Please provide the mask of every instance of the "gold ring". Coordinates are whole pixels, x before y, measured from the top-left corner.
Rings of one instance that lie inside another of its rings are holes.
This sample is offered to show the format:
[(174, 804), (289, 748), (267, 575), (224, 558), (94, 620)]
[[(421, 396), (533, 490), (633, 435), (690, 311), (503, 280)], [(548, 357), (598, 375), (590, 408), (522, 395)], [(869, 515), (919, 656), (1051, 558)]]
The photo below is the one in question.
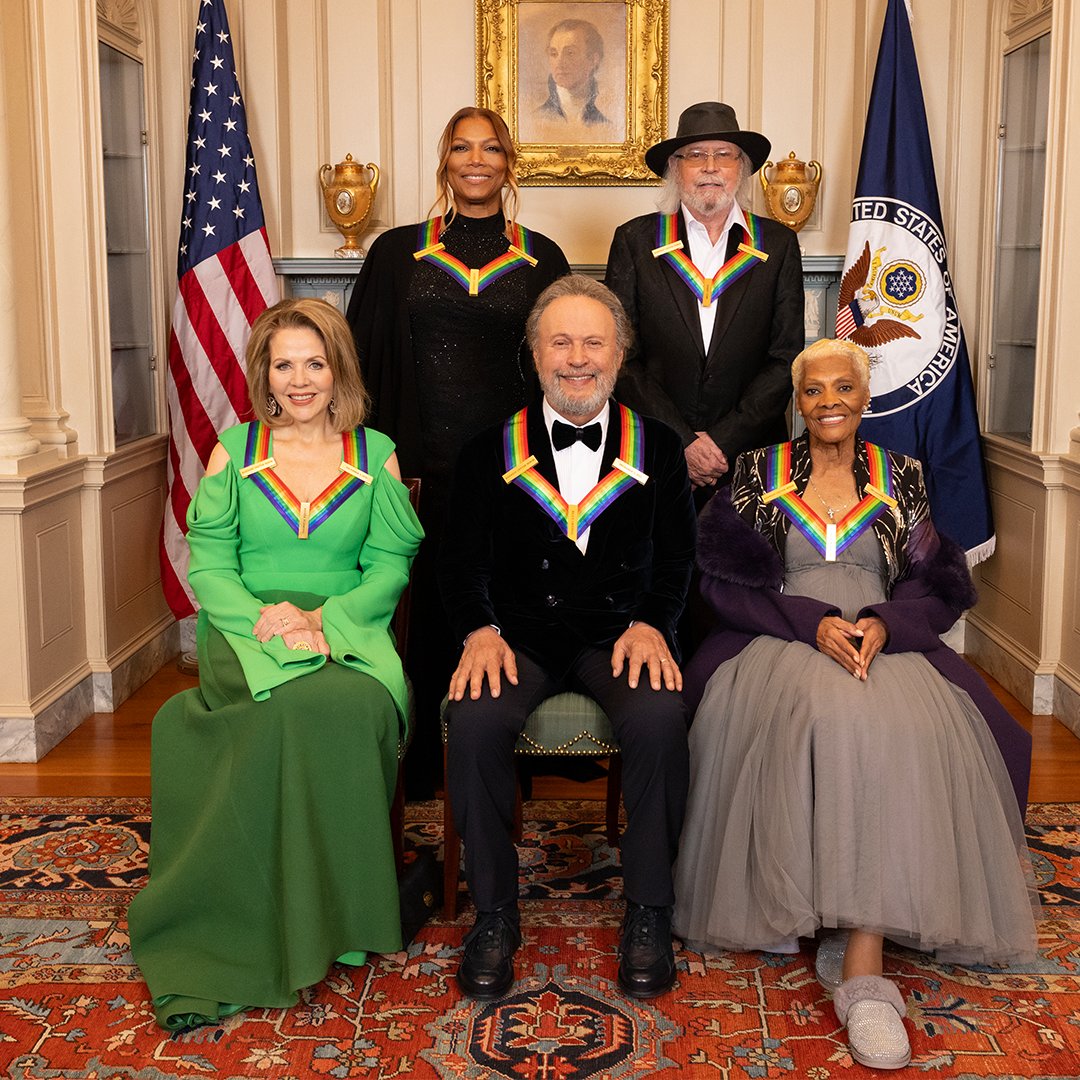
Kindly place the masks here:
[(287, 617), (282, 617), (280, 621), (283, 626), (287, 626), (289, 623), (290, 619)]
[(668, 663), (671, 661), (667, 658), (661, 658), (660, 661), (661, 664)]
[(290, 647), (291, 651), (304, 651), (309, 652), (313, 651), (312, 646), (308, 643), (304, 641), (298, 641)]

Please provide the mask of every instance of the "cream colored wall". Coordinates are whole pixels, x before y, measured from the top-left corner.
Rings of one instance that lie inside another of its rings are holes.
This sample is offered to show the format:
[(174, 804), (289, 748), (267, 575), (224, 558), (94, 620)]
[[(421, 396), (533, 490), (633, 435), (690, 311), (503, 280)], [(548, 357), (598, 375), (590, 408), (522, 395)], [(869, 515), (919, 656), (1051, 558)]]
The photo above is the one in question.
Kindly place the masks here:
[[(108, 707), (158, 657), (169, 619), (156, 585), (156, 535), (163, 497), (165, 442), (160, 436), (117, 452), (112, 444), (96, 58), (97, 12), (135, 26), (148, 59), (151, 186), (157, 220), (159, 356), (164, 356), (171, 303), (183, 174), (190, 54), (197, 4), (192, 0), (4, 0), (4, 33), (0, 40), (0, 96), (7, 133), (0, 196), (12, 211), (0, 234), (0, 277), (10, 263), (12, 314), (0, 341), (0, 389), (5, 401), (19, 401), (36, 450), (5, 457), (0, 413), (0, 587), (19, 602), (20, 650), (0, 679), (0, 760), (7, 744), (4, 718), (54, 717), (35, 734), (39, 751), (84, 706), (86, 679), (100, 707)], [(436, 140), (448, 114), (475, 96), (475, 0), (229, 0), (229, 13), (273, 253), (285, 257), (326, 257), (340, 241), (322, 211), (317, 169), (350, 154), (384, 169), (371, 232), (421, 219), (432, 203)], [(1055, 97), (1043, 279), (1036, 453), (990, 441), (989, 457), (1000, 551), (981, 571), (983, 598), (971, 620), (974, 643), (1015, 690), (1076, 703), (1080, 722), (1080, 433), (1077, 440), (1080, 366), (1071, 361), (1080, 308), (1068, 298), (1080, 255), (1064, 238), (1079, 235), (1080, 140), (1071, 137), (1080, 107), (1080, 90), (1067, 61), (1080, 45), (1079, 0), (1057, 0), (1053, 12)], [(769, 134), (775, 161), (791, 151), (825, 165), (818, 206), (799, 237), (808, 255), (842, 255), (885, 0), (675, 0), (670, 4), (668, 108), (671, 133), (683, 107), (713, 97), (732, 103), (744, 125)], [(914, 0), (914, 28), (957, 296), (978, 376), (984, 356), (992, 214), (998, 64), (1006, 16), (1039, 12), (1050, 0)], [(525, 188), (522, 220), (559, 241), (574, 264), (603, 264), (614, 227), (654, 206), (651, 187)], [(50, 636), (71, 611), (70, 628)]]
[[(4, 33), (0, 41), (0, 94), (5, 132), (0, 182), (4, 226), (0, 231), (0, 272), (12, 264), (17, 272), (4, 275), (4, 333), (0, 340), (0, 396), (20, 408), (34, 440), (33, 449), (12, 454), (0, 432), (0, 530), (4, 593), (19, 644), (0, 676), (0, 760), (36, 760), (95, 709), (113, 707), (153, 671), (178, 637), (160, 591), (156, 551), (164, 494), (165, 437), (158, 435), (117, 451), (113, 437), (97, 57), (99, 6), (129, 30), (148, 58), (155, 51), (154, 24), (135, 0), (3, 0)], [(163, 358), (167, 320), (162, 317), (157, 352)], [(156, 100), (151, 94), (149, 129), (155, 128)]]
[[(475, 102), (475, 0), (243, 0), (230, 6), (273, 253), (289, 257), (328, 257), (341, 240), (322, 212), (316, 169), (351, 152), (355, 159), (379, 163), (384, 173), (371, 232), (425, 217), (434, 196), (435, 144), (447, 117), (458, 107)], [(807, 254), (843, 253), (866, 106), (886, 0), (677, 0), (669, 5), (669, 128), (673, 134), (680, 110), (699, 100), (720, 99), (733, 104), (743, 125), (764, 131), (772, 140), (774, 161), (794, 149), (800, 158), (820, 160), (826, 170), (818, 205), (800, 237)], [(988, 43), (987, 4), (970, 0), (916, 0), (916, 37), (947, 225), (953, 234), (953, 262), (964, 311), (964, 275), (969, 263), (974, 277), (981, 207), (988, 190), (980, 167), (987, 131), (985, 67)], [(524, 190), (522, 219), (558, 241), (574, 264), (603, 264), (615, 226), (653, 208), (654, 190), (648, 187), (535, 187)], [(158, 0), (156, 5), (174, 28), (176, 0)], [(172, 117), (173, 136), (182, 150), (182, 116)], [(963, 195), (954, 180), (963, 169)], [(760, 190), (751, 191), (759, 209)]]
[[(77, 462), (66, 462), (32, 477), (19, 489), (0, 483), (0, 594), (5, 597), (9, 632), (13, 619), (19, 632), (11, 636), (6, 662), (0, 668), (0, 760), (36, 760), (67, 732), (62, 719), (48, 714), (49, 706), (80, 685), (88, 673), (82, 554), (82, 519), (80, 511), (80, 470)], [(88, 686), (83, 695), (88, 705), (93, 697)]]
[[(1080, 310), (1072, 298), (1071, 285), (1080, 269), (1074, 241), (1080, 227), (1076, 203), (1080, 188), (1080, 144), (1075, 135), (1080, 109), (1080, 93), (1071, 62), (1080, 45), (1077, 4), (1047, 0), (1011, 0), (994, 5), (990, 36), (992, 57), (1050, 29), (1051, 86), (1037, 340), (1035, 403), (1031, 448), (1024, 448), (996, 436), (986, 436), (986, 454), (998, 540), (998, 552), (975, 572), (982, 599), (969, 619), (968, 651), (1035, 712), (1054, 712), (1080, 734), (1080, 612), (1077, 595), (1080, 569), (1076, 539), (1076, 505), (1080, 484), (1077, 468), (1080, 458), (1080, 366), (1075, 363), (1075, 343), (1080, 333)], [(979, 311), (982, 326), (989, 326), (991, 306), (990, 277), (984, 273)], [(999, 68), (995, 63), (988, 68), (988, 98), (996, 101), (1000, 93)], [(984, 209), (985, 258), (989, 258), (993, 234), (992, 206)], [(980, 366), (986, 363), (987, 342), (982, 334), (972, 355)], [(984, 172), (993, 175), (994, 149), (991, 144), (984, 156)]]
[(1062, 636), (1060, 662), (1057, 668), (1053, 706), (1053, 712), (1066, 720), (1074, 731), (1080, 733), (1080, 461), (1074, 457), (1063, 462), (1064, 498), (1061, 565), (1065, 568), (1062, 581)]
[[(327, 257), (340, 240), (322, 212), (316, 174), (319, 164), (340, 160), (347, 152), (384, 170), (367, 243), (378, 230), (423, 218), (432, 202), (436, 139), (452, 110), (475, 99), (474, 0), (237, 0), (232, 9), (252, 134), (258, 156), (273, 252), (286, 257)], [(674, 132), (679, 112), (694, 101), (715, 98), (731, 102), (743, 123), (770, 135), (774, 161), (789, 152), (822, 162), (825, 174), (816, 210), (799, 237), (807, 255), (842, 254), (886, 0), (678, 0), (669, 6), (669, 130)], [(991, 442), (988, 456), (1000, 551), (980, 572), (983, 599), (971, 620), (978, 656), (1031, 705), (1046, 708), (1054, 671), (1063, 658), (1066, 615), (1057, 573), (1075, 576), (1080, 567), (1063, 565), (1065, 550), (1054, 522), (1063, 520), (1062, 487), (1050, 481), (1055, 467), (1045, 457), (1067, 451), (1080, 400), (1080, 366), (1064, 362), (1080, 311), (1063, 292), (1076, 277), (1075, 251), (1062, 242), (1071, 224), (1068, 194), (1080, 169), (1055, 170), (1049, 186), (1047, 264), (1044, 270), (1043, 355), (1034, 454)], [(1006, 24), (1040, 15), (1050, 0), (914, 0), (914, 34), (950, 252), (950, 265), (979, 393), (988, 342), (986, 333), (992, 248), (999, 62)], [(654, 191), (647, 187), (534, 187), (524, 190), (522, 220), (559, 241), (573, 264), (603, 264), (616, 225), (653, 207)], [(1064, 90), (1051, 118), (1051, 160), (1080, 155), (1080, 141), (1067, 139), (1080, 92), (1066, 62), (1076, 35), (1073, 0), (1059, 0), (1053, 12), (1057, 82)], [(174, 0), (158, 0), (164, 14), (176, 10)], [(173, 138), (182, 144), (182, 126), (176, 117)]]
[(1036, 390), (1040, 405), (1035, 418), (1036, 448), (1042, 451), (1054, 477), (1047, 494), (1048, 543), (1045, 550), (1047, 571), (1052, 577), (1045, 619), (1043, 662), (1055, 665), (1053, 711), (1080, 735), (1080, 550), (1077, 527), (1080, 504), (1080, 365), (1076, 361), (1077, 343), (1080, 339), (1080, 311), (1070, 287), (1080, 273), (1080, 256), (1074, 239), (1080, 234), (1080, 139), (1080, 86), (1072, 59), (1080, 54), (1080, 20), (1075, 5), (1054, 5), (1052, 27), (1052, 84), (1058, 88), (1050, 110), (1047, 155), (1049, 161), (1044, 248), (1039, 336), (1042, 357)]

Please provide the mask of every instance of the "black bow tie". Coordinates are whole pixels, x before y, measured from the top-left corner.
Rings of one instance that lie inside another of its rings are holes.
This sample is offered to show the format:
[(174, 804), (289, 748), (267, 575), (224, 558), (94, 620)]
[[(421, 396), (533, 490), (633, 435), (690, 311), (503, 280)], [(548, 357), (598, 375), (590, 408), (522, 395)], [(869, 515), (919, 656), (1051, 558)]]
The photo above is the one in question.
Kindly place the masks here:
[(602, 438), (601, 426), (599, 422), (590, 424), (584, 427), (577, 427), (555, 420), (552, 427), (552, 440), (553, 446), (556, 451), (564, 449), (570, 446), (576, 441), (580, 440), (593, 451), (598, 450), (601, 444)]

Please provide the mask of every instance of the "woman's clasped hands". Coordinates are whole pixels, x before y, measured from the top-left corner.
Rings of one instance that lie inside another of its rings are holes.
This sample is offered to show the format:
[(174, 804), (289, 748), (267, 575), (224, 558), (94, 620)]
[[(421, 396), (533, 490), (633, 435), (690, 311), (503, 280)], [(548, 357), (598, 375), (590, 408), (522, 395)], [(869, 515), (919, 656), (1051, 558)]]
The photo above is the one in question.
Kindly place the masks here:
[(888, 640), (888, 633), (885, 623), (876, 616), (864, 617), (853, 623), (838, 616), (826, 616), (819, 622), (816, 634), (816, 645), (819, 651), (833, 659), (855, 677), (863, 681), (867, 679), (871, 664)]
[(253, 628), (253, 634), (259, 641), (264, 643), (279, 635), (284, 643), (292, 651), (313, 652), (330, 656), (330, 648), (322, 631), (321, 608), (313, 611), (306, 611), (287, 601), (261, 606), (260, 615)]

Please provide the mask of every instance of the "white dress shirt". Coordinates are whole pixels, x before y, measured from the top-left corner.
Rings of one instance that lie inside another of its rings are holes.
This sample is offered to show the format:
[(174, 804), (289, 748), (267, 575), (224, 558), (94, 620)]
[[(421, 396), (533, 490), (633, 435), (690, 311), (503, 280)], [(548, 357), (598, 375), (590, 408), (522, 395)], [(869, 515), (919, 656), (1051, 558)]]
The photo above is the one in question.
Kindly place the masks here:
[[(706, 226), (696, 219), (684, 204), (682, 208), (687, 227), (688, 254), (692, 262), (707, 279), (714, 276), (724, 264), (730, 231), (735, 223), (746, 229), (746, 219), (737, 201), (733, 200), (721, 235), (714, 245), (710, 240)], [(708, 352), (716, 316), (717, 305), (713, 303), (707, 307), (699, 303), (698, 310), (704, 348)]]
[[(600, 414), (588, 423), (599, 423), (601, 428), (601, 443), (595, 452), (583, 442), (579, 440), (560, 450), (552, 449), (560, 492), (569, 504), (579, 503), (598, 482), (607, 437), (610, 409), (606, 403)], [(587, 426), (563, 416), (553, 409), (545, 398), (543, 404), (543, 413), (549, 442), (553, 423), (558, 420), (576, 427)], [(575, 543), (582, 554), (586, 553), (591, 527), (579, 533)]]

